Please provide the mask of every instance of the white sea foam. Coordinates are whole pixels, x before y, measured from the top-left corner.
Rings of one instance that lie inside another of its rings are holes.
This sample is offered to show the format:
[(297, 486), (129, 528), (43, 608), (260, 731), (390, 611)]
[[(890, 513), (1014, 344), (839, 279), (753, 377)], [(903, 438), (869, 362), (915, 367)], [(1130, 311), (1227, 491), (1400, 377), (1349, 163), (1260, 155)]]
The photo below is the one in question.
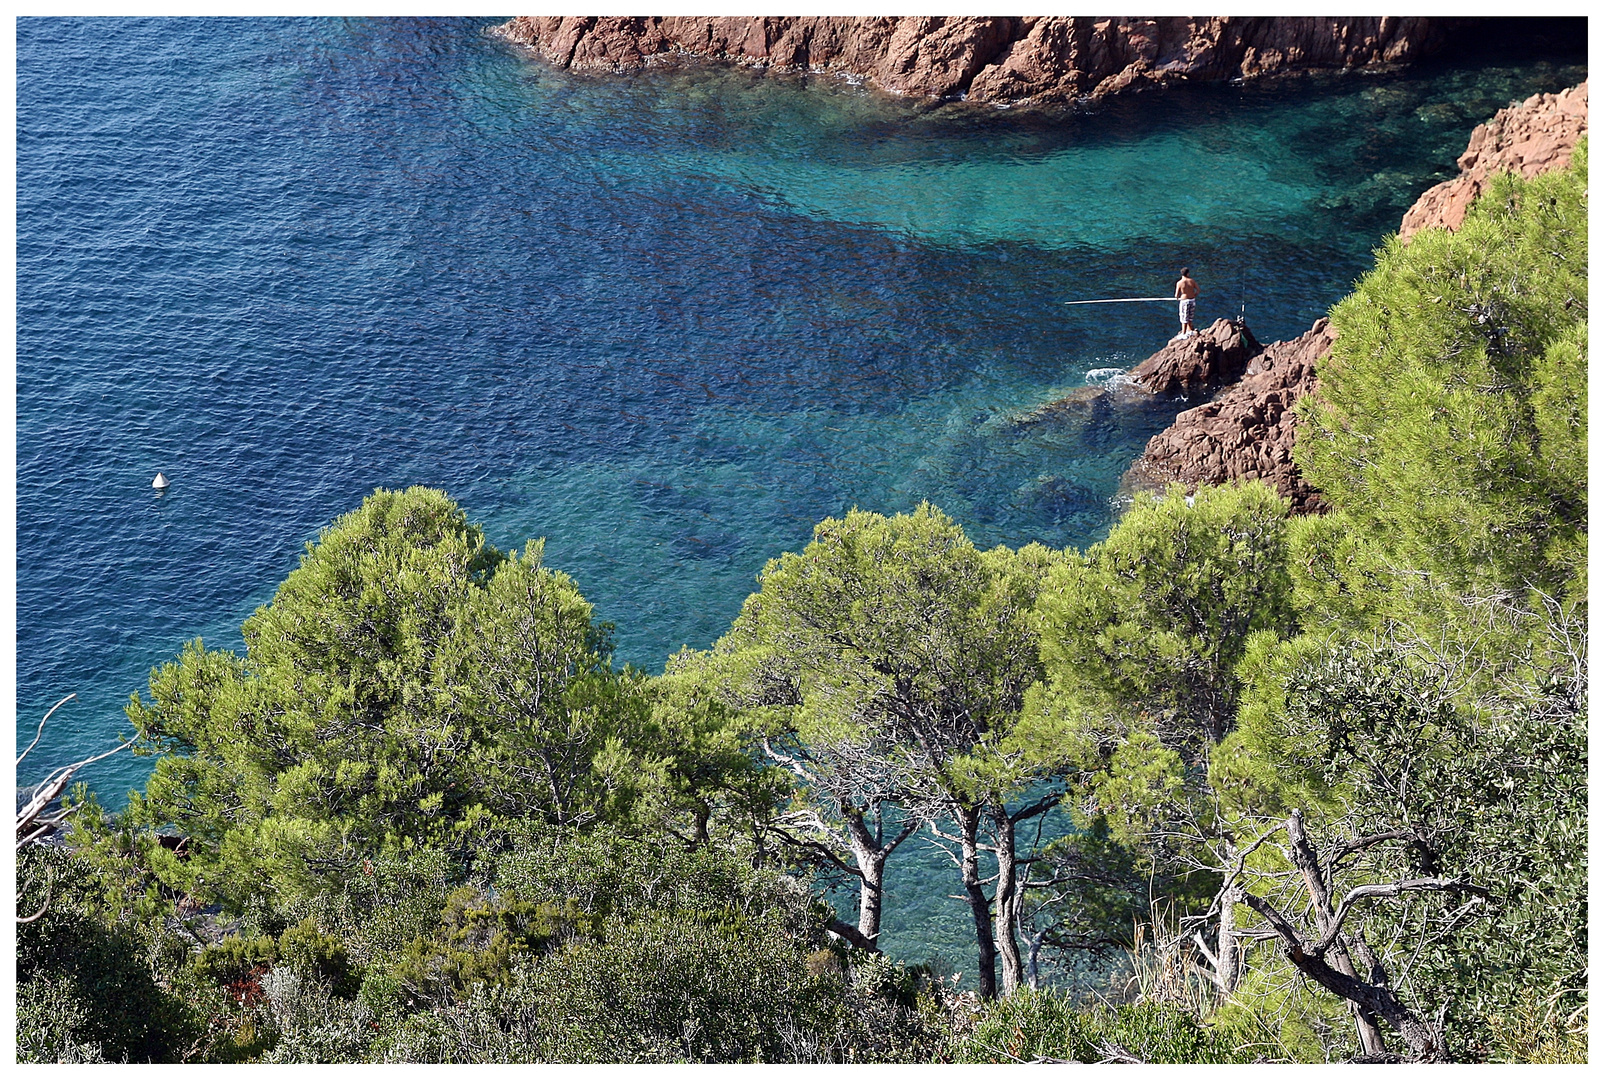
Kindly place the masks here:
[(1088, 383), (1107, 380), (1124, 373), (1125, 369), (1121, 367), (1093, 368), (1087, 372), (1085, 377)]

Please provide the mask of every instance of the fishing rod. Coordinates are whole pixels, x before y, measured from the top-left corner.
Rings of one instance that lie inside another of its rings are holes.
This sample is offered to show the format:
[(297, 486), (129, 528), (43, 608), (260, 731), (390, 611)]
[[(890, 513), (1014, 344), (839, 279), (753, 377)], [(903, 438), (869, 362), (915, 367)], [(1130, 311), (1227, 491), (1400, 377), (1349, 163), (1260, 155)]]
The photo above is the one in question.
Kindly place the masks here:
[(1123, 303), (1130, 302), (1177, 302), (1178, 298), (1174, 297), (1149, 297), (1147, 298), (1121, 298), (1074, 301), (1062, 302), (1067, 306), (1090, 304)]

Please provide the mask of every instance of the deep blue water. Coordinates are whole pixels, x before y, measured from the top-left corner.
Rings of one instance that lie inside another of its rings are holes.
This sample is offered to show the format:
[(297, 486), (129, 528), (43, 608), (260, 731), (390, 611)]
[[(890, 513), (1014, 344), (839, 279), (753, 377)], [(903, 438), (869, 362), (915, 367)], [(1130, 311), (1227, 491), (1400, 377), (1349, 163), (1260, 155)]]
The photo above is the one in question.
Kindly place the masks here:
[[(21, 780), (113, 743), (127, 697), (189, 638), (237, 648), (241, 620), (268, 597), (319, 529), (377, 487), (432, 484), (452, 493), (499, 547), (544, 535), (549, 556), (618, 627), (619, 658), (655, 671), (682, 643), (704, 648), (726, 629), (766, 559), (805, 544), (815, 521), (855, 506), (892, 513), (932, 500), (982, 544), (1089, 545), (1108, 530), (1118, 476), (1174, 410), (1019, 430), (1008, 416), (1147, 356), (1174, 331), (1167, 304), (1065, 308), (1062, 299), (1164, 294), (1185, 262), (1204, 285), (1200, 318), (1246, 313), (1262, 341), (1299, 334), (1345, 292), (1416, 194), (1450, 173), (1472, 126), (1513, 99), (1579, 82), (1581, 68), (1529, 63), (1146, 94), (1082, 115), (1047, 115), (894, 101), (843, 82), (714, 70), (600, 79), (554, 73), (473, 21), (21, 19), (17, 29), (17, 728), (25, 744), (47, 705), (73, 690)], [(143, 777), (144, 763), (119, 756), (86, 774), (112, 807)], [(174, 484), (160, 496), (149, 485), (158, 469)]]

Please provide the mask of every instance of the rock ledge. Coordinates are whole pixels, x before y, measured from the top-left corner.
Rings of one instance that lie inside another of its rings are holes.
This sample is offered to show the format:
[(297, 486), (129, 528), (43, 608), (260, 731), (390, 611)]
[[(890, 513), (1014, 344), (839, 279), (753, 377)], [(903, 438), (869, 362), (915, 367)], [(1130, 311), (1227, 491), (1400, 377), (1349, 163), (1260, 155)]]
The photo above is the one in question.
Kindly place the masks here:
[(1450, 52), (1475, 32), (1480, 20), (1463, 18), (1266, 16), (1248, 17), (937, 16), (933, 17), (660, 17), (520, 16), (497, 28), (502, 36), (534, 48), (555, 67), (614, 72), (688, 57), (786, 70), (850, 74), (893, 94), (1000, 104), (1065, 104), (1146, 86), (1186, 80), (1221, 81), (1321, 69), (1353, 69), (1398, 65)]
[(1465, 152), (1458, 159), (1461, 175), (1427, 190), (1404, 216), (1399, 232), (1404, 241), (1423, 228), (1439, 227), (1455, 230), (1460, 226), (1471, 203), (1484, 191), (1493, 176), (1510, 170), (1526, 178), (1567, 167), (1578, 140), (1587, 133), (1588, 86), (1587, 81), (1556, 94), (1537, 94), (1520, 104), (1499, 111), (1492, 119), (1474, 128)]
[(1291, 456), (1295, 437), (1294, 405), (1316, 387), (1315, 363), (1329, 353), (1334, 337), (1327, 319), (1321, 318), (1303, 337), (1267, 346), (1250, 360), (1241, 380), (1203, 405), (1179, 413), (1171, 426), (1154, 437), (1125, 476), (1123, 487), (1150, 490), (1178, 481), (1193, 493), (1201, 486), (1260, 479), (1292, 503), (1294, 513), (1322, 512), (1321, 497), (1301, 476)]

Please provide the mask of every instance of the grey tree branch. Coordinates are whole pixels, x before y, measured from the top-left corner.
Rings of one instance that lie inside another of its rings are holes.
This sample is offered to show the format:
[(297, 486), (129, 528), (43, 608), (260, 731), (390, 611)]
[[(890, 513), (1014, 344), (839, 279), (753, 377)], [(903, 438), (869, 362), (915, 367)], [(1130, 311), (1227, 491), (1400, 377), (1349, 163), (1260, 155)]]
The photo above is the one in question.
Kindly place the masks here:
[(42, 817), (46, 808), (64, 791), (78, 770), (123, 750), (132, 743), (122, 743), (113, 749), (55, 770), (37, 787), (27, 803), (16, 813), (17, 849), (54, 829), (62, 820), (60, 815), (50, 818)]
[(76, 692), (68, 695), (59, 701), (46, 712), (41, 720), (38, 731), (35, 738), (16, 760), (15, 764), (20, 765), (22, 761), (27, 755), (39, 742), (46, 724), (51, 715), (64, 704), (76, 698)]
[(1489, 895), (1488, 890), (1462, 879), (1429, 878), (1401, 881), (1393, 883), (1361, 885), (1353, 889), (1343, 898), (1331, 920), (1330, 927), (1322, 938), (1310, 951), (1315, 955), (1324, 955), (1339, 937), (1342, 925), (1353, 905), (1359, 901), (1370, 898), (1393, 898), (1410, 891), (1454, 891), (1468, 893), (1484, 898)]

